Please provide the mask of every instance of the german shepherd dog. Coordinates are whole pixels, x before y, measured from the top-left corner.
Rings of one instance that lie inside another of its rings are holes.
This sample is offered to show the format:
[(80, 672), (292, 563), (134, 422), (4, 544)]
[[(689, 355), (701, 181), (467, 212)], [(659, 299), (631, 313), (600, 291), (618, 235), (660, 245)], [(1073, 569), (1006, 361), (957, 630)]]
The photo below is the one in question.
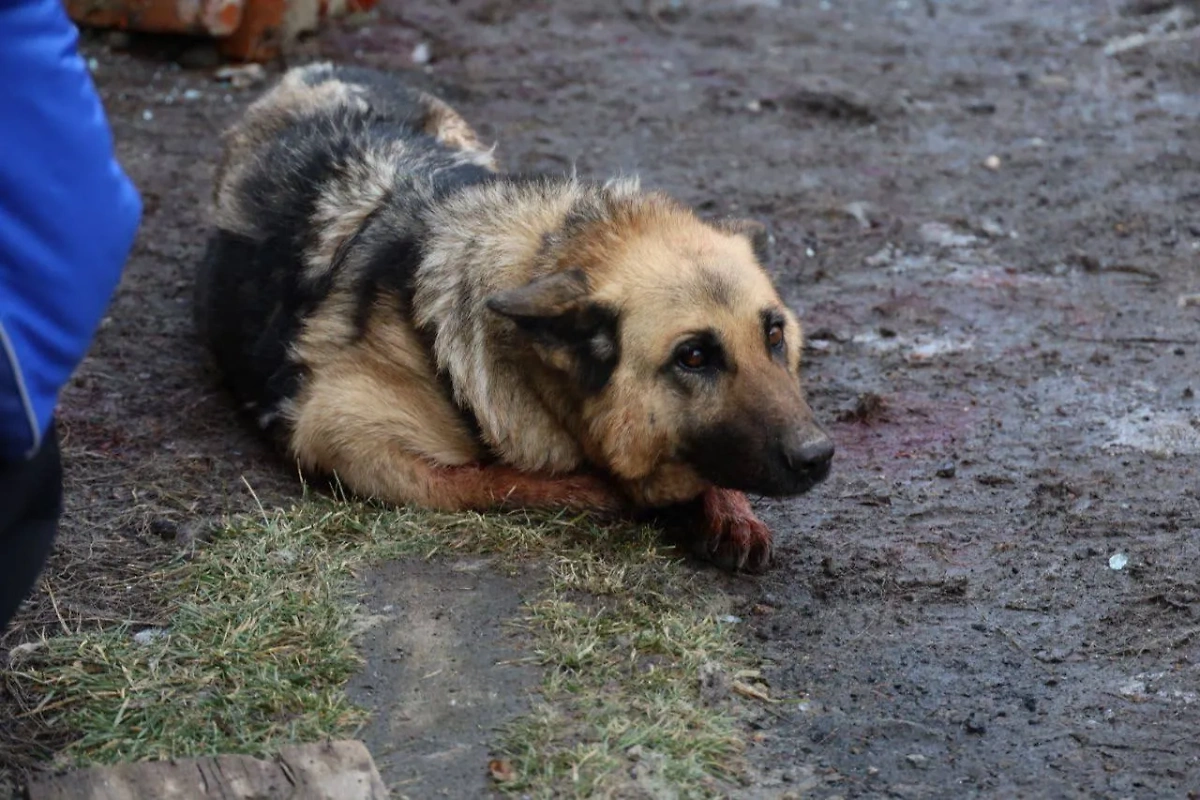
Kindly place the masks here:
[(686, 504), (701, 515), (694, 548), (724, 567), (762, 571), (772, 558), (771, 532), (754, 514), (743, 492), (776, 497), (799, 495), (826, 478), (835, 448), (807, 405), (799, 380), (802, 330), (762, 267), (768, 238), (761, 224), (740, 220), (704, 222), (688, 208), (627, 178), (597, 184), (572, 177), (522, 177), (504, 174), (468, 123), (441, 99), (401, 84), (396, 76), (361, 68), (313, 64), (288, 70), (225, 134), (214, 190), (215, 227), (197, 280), (196, 325), (230, 391), (257, 422), (310, 473), (337, 477), (346, 490), (386, 502), (446, 510), (534, 507), (630, 513)]

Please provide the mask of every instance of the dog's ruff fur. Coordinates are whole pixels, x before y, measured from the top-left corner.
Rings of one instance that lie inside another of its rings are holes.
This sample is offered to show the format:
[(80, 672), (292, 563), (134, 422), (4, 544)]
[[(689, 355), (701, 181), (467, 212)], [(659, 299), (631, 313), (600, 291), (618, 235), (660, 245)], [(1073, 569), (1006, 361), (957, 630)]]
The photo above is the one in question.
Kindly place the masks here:
[(563, 507), (611, 512), (695, 502), (705, 518), (701, 548), (725, 565), (763, 568), (771, 556), (771, 537), (738, 490), (782, 496), (801, 493), (825, 477), (832, 449), (805, 402), (798, 375), (802, 331), (762, 268), (766, 230), (750, 221), (706, 222), (662, 193), (643, 191), (633, 178), (593, 184), (579, 179), (505, 176), (471, 127), (446, 103), (375, 71), (318, 64), (290, 69), (226, 134), (214, 192), (214, 231), (197, 281), (197, 325), (233, 395), (308, 471), (337, 475), (346, 489), (393, 503), (454, 510), (515, 506)]

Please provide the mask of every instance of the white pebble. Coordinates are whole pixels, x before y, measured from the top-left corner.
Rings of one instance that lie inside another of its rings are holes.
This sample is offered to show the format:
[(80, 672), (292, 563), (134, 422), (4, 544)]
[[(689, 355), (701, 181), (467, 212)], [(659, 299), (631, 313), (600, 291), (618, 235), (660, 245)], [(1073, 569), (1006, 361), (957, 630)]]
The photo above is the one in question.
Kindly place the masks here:
[(156, 640), (166, 636), (166, 631), (158, 628), (147, 628), (133, 635), (133, 639), (136, 644), (144, 646), (150, 644)]
[(996, 171), (1001, 168), (1001, 159), (996, 155), (990, 155), (983, 161), (983, 166), (989, 170)]
[(19, 644), (13, 647), (9, 652), (9, 661), (10, 665), (15, 665), (19, 661), (34, 653), (45, 645), (45, 641), (36, 641)]

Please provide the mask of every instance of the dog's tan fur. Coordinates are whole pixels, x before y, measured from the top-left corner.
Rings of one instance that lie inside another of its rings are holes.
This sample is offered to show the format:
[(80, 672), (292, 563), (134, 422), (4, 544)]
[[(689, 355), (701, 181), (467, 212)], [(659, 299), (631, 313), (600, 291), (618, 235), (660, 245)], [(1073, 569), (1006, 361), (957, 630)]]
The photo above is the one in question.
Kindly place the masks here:
[[(328, 281), (328, 290), (287, 345), (287, 357), (306, 377), (264, 417), (283, 419), (288, 449), (306, 469), (336, 473), (349, 489), (387, 501), (450, 510), (493, 508), (499, 505), (560, 506), (608, 511), (665, 506), (699, 499), (707, 521), (706, 548), (722, 561), (762, 567), (770, 555), (770, 535), (738, 492), (713, 485), (689, 454), (696, 432), (761, 419), (763, 425), (818, 432), (797, 378), (803, 339), (798, 320), (780, 299), (759, 260), (760, 227), (742, 222), (709, 223), (661, 193), (643, 191), (634, 179), (599, 185), (571, 179), (540, 181), (485, 180), (429, 201), (420, 218), (421, 252), (410, 295), (382, 285), (365, 306), (361, 286), (376, 253), (360, 239), (394, 198), (396, 175), (414, 172), (413, 192), (422, 193), (420, 140), (398, 138), (361, 147), (357, 160), (321, 187), (310, 218), (314, 237), (301, 256), (303, 286)], [(217, 228), (242, 236), (256, 231), (246, 198), (248, 176), (265, 167), (259, 153), (299, 119), (368, 112), (378, 101), (371, 90), (320, 66), (290, 71), (227, 135), (215, 193)], [(424, 113), (413, 125), (448, 148), (447, 162), (496, 170), (493, 154), (455, 110), (436, 98), (418, 93), (415, 101)], [(730, 370), (696, 391), (663, 375), (681, 341), (700, 329), (718, 338)], [(553, 335), (529, 335), (520, 321), (586, 318), (595, 308), (619, 317), (619, 332), (598, 326), (591, 339), (565, 346)], [(784, 334), (781, 351), (764, 346), (763, 310), (777, 311)], [(603, 366), (602, 387), (581, 383), (580, 374)]]

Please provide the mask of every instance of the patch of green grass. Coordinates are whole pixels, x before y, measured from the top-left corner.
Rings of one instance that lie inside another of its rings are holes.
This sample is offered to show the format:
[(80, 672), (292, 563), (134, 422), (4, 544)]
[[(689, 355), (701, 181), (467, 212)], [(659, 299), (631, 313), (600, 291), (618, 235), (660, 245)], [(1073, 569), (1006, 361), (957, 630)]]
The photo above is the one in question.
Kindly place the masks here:
[(369, 713), (349, 702), (343, 688), (362, 663), (355, 649), (355, 570), (369, 562), (402, 557), (432, 557), (445, 553), (489, 553), (503, 566), (534, 558), (549, 564), (545, 588), (515, 623), (526, 629), (546, 677), (533, 713), (509, 726), (498, 745), (513, 767), (500, 789), (540, 797), (605, 795), (636, 785), (645, 790), (669, 789), (671, 796), (709, 796), (740, 770), (741, 729), (729, 701), (706, 705), (700, 695), (702, 673), (732, 675), (747, 662), (721, 618), (723, 598), (691, 570), (663, 556), (653, 529), (597, 525), (585, 518), (559, 516), (444, 514), (388, 509), (364, 503), (308, 499), (289, 511), (231, 519), (211, 540), (150, 578), (169, 588), (170, 624), (148, 636), (125, 627), (49, 638), (15, 667), (11, 676), (38, 703), (29, 713), (80, 734), (62, 757), (73, 764), (234, 753), (268, 754), (284, 743), (353, 735)]
[(74, 763), (207, 755), (221, 752), (262, 753), (285, 741), (314, 739), (351, 730), (364, 719), (364, 712), (350, 705), (341, 688), (361, 664), (348, 634), (354, 608), (346, 602), (350, 569), (361, 558), (344, 514), (312, 508), (295, 515), (278, 513), (265, 520), (237, 520), (183, 563), (169, 566), (162, 582), (171, 589), (173, 611), (167, 628), (140, 633), (125, 627), (51, 638), (14, 672), (40, 699), (45, 722), (81, 733), (64, 755)]
[(532, 714), (509, 728), (504, 743), (512, 758), (517, 778), (504, 788), (533, 796), (609, 797), (634, 784), (655, 796), (693, 797), (719, 794), (720, 782), (736, 778), (741, 768), (741, 728), (732, 708), (718, 698), (711, 706), (702, 701), (700, 686), (704, 672), (730, 676), (747, 663), (726, 626), (718, 621), (724, 610), (721, 596), (705, 588), (691, 571), (665, 562), (648, 541), (639, 547), (599, 548), (558, 557), (551, 571), (551, 585), (545, 596), (529, 606), (526, 623), (536, 639), (538, 656), (546, 670), (542, 701)]

